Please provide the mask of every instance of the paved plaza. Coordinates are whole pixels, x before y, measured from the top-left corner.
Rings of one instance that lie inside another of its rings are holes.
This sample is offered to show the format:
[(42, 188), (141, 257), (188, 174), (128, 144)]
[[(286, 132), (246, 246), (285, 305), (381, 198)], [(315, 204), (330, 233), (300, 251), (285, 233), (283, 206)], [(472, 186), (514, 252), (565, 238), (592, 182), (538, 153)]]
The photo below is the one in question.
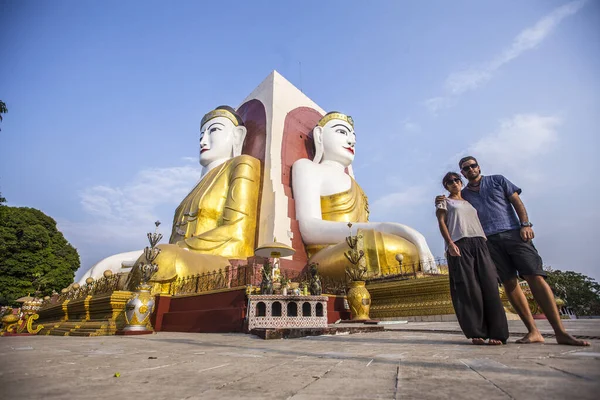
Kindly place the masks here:
[[(375, 398), (440, 399), (596, 399), (600, 390), (600, 340), (591, 338), (592, 347), (578, 348), (558, 345), (549, 337), (545, 344), (518, 345), (513, 342), (523, 330), (519, 321), (511, 321), (511, 343), (505, 346), (474, 346), (458, 333), (457, 323), (411, 323), (387, 325), (385, 332), (315, 337), (285, 340), (264, 340), (246, 334), (201, 334), (164, 332), (152, 335), (121, 337), (60, 337), (40, 336), (0, 338), (0, 398), (31, 399), (231, 399), (370, 399)], [(574, 334), (600, 337), (600, 320), (565, 321), (567, 326)], [(547, 322), (539, 322), (542, 331), (550, 332)]]

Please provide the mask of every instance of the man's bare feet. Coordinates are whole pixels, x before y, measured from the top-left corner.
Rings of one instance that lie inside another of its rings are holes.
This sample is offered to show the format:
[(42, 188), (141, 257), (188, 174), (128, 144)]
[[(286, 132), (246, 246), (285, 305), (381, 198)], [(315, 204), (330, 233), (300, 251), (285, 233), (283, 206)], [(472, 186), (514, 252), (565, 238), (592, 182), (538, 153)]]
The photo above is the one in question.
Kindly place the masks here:
[(526, 335), (522, 338), (515, 341), (517, 342), (514, 343), (521, 344), (542, 343), (545, 341), (539, 331), (534, 331), (536, 332), (531, 332)]
[(556, 340), (558, 344), (577, 346), (590, 346), (590, 343), (586, 341), (577, 339), (565, 332), (566, 333), (556, 334)]
[(491, 345), (501, 345), (504, 343), (500, 340), (492, 339), (489, 339), (488, 344)]
[(476, 345), (481, 345), (485, 344), (485, 340), (481, 338), (473, 338), (472, 341), (473, 344)]

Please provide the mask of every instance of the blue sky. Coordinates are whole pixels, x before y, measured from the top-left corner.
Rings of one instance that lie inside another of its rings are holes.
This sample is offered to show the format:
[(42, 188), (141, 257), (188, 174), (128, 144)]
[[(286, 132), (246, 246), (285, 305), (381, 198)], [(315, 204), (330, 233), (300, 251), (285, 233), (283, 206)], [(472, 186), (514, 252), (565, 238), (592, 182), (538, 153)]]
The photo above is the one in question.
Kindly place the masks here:
[(594, 238), (600, 221), (598, 162), (600, 115), (600, 1), (472, 1), (414, 2), (304, 1), (286, 2), (256, 1), (207, 2), (179, 1), (170, 6), (154, 1), (53, 2), (7, 1), (0, 6), (0, 98), (9, 106), (0, 131), (0, 190), (10, 205), (38, 208), (55, 218), (68, 240), (79, 250), (84, 269), (108, 255), (142, 248), (156, 218), (164, 222), (161, 229), (167, 238), (174, 208), (199, 178), (198, 153), (199, 122), (205, 112), (220, 104), (238, 105), (274, 68), (326, 110), (339, 110), (353, 115), (358, 136), (355, 175), (371, 199), (372, 220), (399, 221), (424, 233), (435, 255), (442, 256), (443, 248), (434, 215), (433, 195), (444, 192), (439, 182), (447, 170), (456, 170), (459, 157), (468, 153), (478, 157), (484, 174), (503, 174), (523, 189), (522, 197), (535, 226), (536, 244), (546, 264), (561, 269), (576, 270), (600, 279)]

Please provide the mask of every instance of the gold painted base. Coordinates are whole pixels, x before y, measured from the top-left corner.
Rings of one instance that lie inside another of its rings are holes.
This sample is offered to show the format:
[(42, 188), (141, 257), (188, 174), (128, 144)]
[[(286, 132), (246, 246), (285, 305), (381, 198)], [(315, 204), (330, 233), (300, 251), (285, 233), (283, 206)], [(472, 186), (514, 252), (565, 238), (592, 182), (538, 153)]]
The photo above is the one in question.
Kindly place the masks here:
[(40, 310), (40, 320), (44, 321), (44, 328), (40, 330), (39, 335), (67, 336), (98, 336), (113, 335), (125, 326), (125, 317), (124, 313), (126, 304), (133, 294), (127, 291), (115, 291), (110, 294), (89, 297), (70, 302), (66, 301), (61, 305), (56, 305)]
[[(529, 308), (533, 316), (539, 315), (544, 313), (543, 312), (539, 305), (535, 300), (528, 284), (526, 281), (520, 281), (519, 284), (526, 298)], [(510, 303), (503, 287), (500, 287), (500, 297), (507, 315), (510, 314), (516, 314), (515, 310)], [(555, 298), (555, 302), (559, 310), (565, 303), (561, 298)], [(565, 316), (561, 316), (562, 319)]]
[[(370, 312), (371, 318), (389, 320), (405, 318), (410, 321), (425, 322), (446, 322), (452, 320), (444, 317), (449, 316), (455, 319), (455, 313), (450, 294), (449, 276), (445, 274), (439, 275), (420, 275), (415, 278), (397, 281), (367, 283), (367, 288), (371, 294), (371, 307)], [(519, 318), (512, 308), (502, 288), (500, 288), (499, 293), (505, 309), (507, 320), (518, 320)], [(528, 287), (521, 286), (524, 291), (529, 302), (532, 313), (539, 313), (539, 308), (535, 302)]]
[(371, 295), (371, 302), (370, 315), (373, 319), (416, 316), (427, 316), (455, 314), (450, 295), (449, 275), (436, 275), (434, 276), (425, 276), (418, 279), (409, 279), (396, 281), (367, 283), (367, 288)]

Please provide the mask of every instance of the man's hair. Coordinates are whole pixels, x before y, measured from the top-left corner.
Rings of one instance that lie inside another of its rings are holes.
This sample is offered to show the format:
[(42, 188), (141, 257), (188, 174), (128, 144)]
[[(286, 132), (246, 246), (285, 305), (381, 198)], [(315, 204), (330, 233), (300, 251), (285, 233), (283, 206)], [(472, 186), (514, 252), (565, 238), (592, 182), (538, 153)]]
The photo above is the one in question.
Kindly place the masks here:
[(444, 188), (446, 188), (447, 182), (451, 180), (452, 179), (457, 178), (462, 182), (460, 183), (464, 183), (461, 176), (458, 173), (450, 171), (451, 172), (446, 173), (442, 180), (442, 184)]
[(462, 165), (464, 162), (472, 160), (478, 163), (478, 162), (475, 157), (469, 156), (468, 156), (461, 158), (461, 159), (458, 164), (459, 168), (463, 169), (462, 168)]

